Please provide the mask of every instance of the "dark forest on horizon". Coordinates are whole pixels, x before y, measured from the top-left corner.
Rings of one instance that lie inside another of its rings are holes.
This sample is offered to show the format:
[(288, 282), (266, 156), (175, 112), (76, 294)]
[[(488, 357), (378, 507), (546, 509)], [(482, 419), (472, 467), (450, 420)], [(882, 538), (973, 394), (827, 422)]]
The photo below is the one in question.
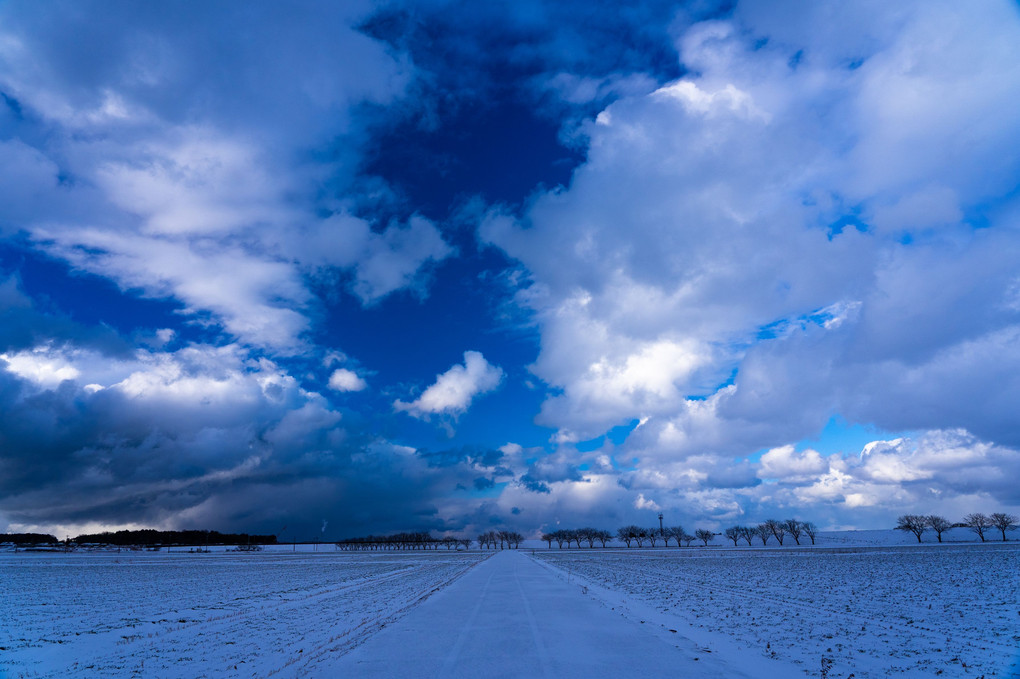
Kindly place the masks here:
[[(267, 545), (277, 543), (277, 536), (242, 533), (221, 533), (217, 531), (200, 530), (163, 531), (152, 529), (125, 530), (92, 534), (84, 534), (71, 538), (68, 542), (78, 544), (102, 544), (122, 546), (149, 545)], [(12, 543), (17, 545), (50, 544), (62, 542), (52, 535), (33, 533), (0, 534), (0, 543)]]

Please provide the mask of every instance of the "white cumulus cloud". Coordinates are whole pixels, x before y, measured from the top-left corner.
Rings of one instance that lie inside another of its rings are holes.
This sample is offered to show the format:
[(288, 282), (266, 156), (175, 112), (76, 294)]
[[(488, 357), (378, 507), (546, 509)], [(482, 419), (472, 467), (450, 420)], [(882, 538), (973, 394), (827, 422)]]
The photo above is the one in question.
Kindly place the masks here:
[(344, 368), (339, 368), (332, 373), (328, 382), (328, 386), (334, 390), (344, 392), (352, 392), (361, 391), (367, 388), (367, 382), (355, 372)]
[(429, 386), (418, 398), (411, 402), (395, 401), (394, 408), (418, 418), (426, 418), (431, 415), (449, 415), (456, 416), (465, 412), (469, 407), (476, 396), (496, 389), (502, 381), (504, 374), (502, 369), (489, 363), (479, 351), (465, 351), (464, 356), (464, 363), (452, 366), (449, 370), (437, 376), (435, 383)]

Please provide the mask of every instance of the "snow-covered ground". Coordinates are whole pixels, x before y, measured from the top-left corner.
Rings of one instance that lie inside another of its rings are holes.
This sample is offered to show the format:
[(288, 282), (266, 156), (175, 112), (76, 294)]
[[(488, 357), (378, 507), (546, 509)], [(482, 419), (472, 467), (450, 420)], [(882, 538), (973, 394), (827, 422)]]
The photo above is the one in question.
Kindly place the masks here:
[(0, 677), (80, 677), (327, 676), (314, 668), (377, 630), (487, 556), (479, 552), (341, 553), (319, 547), (319, 553), (275, 551), (250, 553), (188, 554), (186, 550), (170, 552), (74, 553), (7, 553), (0, 555)]
[(728, 548), (536, 550), (537, 557), (560, 571), (561, 576), (586, 583), (594, 595), (640, 619), (679, 631), (712, 652), (742, 657), (754, 676), (820, 676), (824, 662), (828, 678), (921, 677), (1020, 677), (1020, 543), (965, 545), (743, 549)]
[[(821, 534), (817, 546), (723, 546), (643, 549), (549, 549), (536, 541), (482, 564), (494, 552), (334, 552), (331, 545), (279, 546), (250, 554), (223, 550), (198, 555), (179, 548), (158, 552), (0, 553), (0, 679), (27, 677), (158, 676), (163, 677), (330, 677), (340, 662), (370, 668), (374, 658), (391, 656), (386, 639), (412, 643), (421, 629), (450, 642), (467, 659), (472, 648), (537, 648), (535, 661), (547, 674), (565, 671), (552, 654), (554, 633), (570, 640), (567, 646), (603, 668), (612, 666), (608, 642), (583, 644), (600, 614), (567, 615), (584, 607), (569, 597), (594, 598), (604, 612), (629, 619), (633, 630), (663, 639), (687, 661), (676, 663), (676, 677), (723, 667), (753, 678), (820, 677), (831, 679), (894, 677), (1020, 677), (1020, 542), (979, 544), (962, 530), (951, 544), (917, 544), (914, 537), (889, 530)], [(458, 602), (469, 613), (442, 615), (444, 602)], [(536, 568), (569, 587), (556, 589), (534, 572)], [(451, 667), (452, 650), (436, 655), (437, 667)], [(492, 624), (460, 625), (471, 616), (483, 621), (491, 608)], [(508, 624), (516, 604), (520, 625)], [(527, 668), (530, 656), (521, 655), (517, 665)], [(426, 600), (418, 615), (407, 613)]]
[(475, 679), (479, 677), (513, 679), (616, 679), (634, 677), (645, 679), (750, 679), (749, 675), (722, 657), (706, 655), (686, 638), (627, 619), (589, 595), (575, 582), (561, 580), (522, 550), (506, 550), (494, 556), (346, 655), (339, 658), (324, 676), (348, 679)]

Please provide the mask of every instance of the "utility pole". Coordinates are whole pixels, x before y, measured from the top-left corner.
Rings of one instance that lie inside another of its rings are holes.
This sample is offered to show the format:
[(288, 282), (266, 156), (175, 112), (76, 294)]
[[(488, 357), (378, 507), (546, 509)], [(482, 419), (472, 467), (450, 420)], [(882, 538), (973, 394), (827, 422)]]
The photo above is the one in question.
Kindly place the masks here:
[(661, 511), (658, 515), (658, 519), (660, 524), (660, 535), (664, 535), (663, 520), (663, 514)]

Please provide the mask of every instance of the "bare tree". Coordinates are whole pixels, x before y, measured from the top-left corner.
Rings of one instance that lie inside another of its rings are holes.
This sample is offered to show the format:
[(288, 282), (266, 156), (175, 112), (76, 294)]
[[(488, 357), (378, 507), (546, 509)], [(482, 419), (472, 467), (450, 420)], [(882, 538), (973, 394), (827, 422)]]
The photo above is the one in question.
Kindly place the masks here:
[(553, 534), (549, 533), (544, 533), (540, 536), (542, 540), (547, 542), (548, 548), (551, 549), (551, 543), (555, 538)]
[(677, 543), (678, 548), (681, 547), (681, 543), (686, 533), (684, 529), (680, 526), (674, 526), (672, 527), (667, 527), (664, 532), (667, 537), (667, 546), (668, 544), (668, 538), (674, 539)]
[(802, 527), (804, 531), (809, 537), (811, 540), (813, 546), (815, 543), (816, 536), (818, 532), (817, 527), (813, 523), (809, 522), (803, 522)]
[(646, 529), (646, 536), (650, 543), (651, 547), (655, 548), (656, 542), (660, 537), (660, 533), (658, 528)]
[(783, 524), (786, 530), (794, 539), (797, 545), (800, 546), (800, 540), (803, 530), (803, 523), (796, 519), (787, 519)]
[(936, 532), (938, 542), (941, 544), (943, 533), (949, 530), (953, 527), (952, 523), (942, 516), (936, 515), (929, 515), (925, 517), (926, 525)]
[(648, 533), (647, 529), (641, 528), (636, 528), (633, 536), (636, 541), (639, 548), (643, 547), (644, 542), (648, 537)]
[(472, 539), (468, 538), (464, 538), (459, 540), (460, 545), (466, 550), (470, 549), (472, 543)]
[(1002, 541), (1006, 541), (1006, 531), (1016, 527), (1018, 519), (1015, 515), (1011, 515), (1004, 513), (994, 513), (989, 517), (993, 526), (1001, 531)]
[(739, 531), (739, 527), (734, 527), (726, 528), (724, 532), (725, 537), (733, 541), (735, 547), (738, 546), (738, 542), (741, 537), (741, 535)]
[(609, 531), (602, 529), (596, 530), (596, 537), (601, 543), (603, 548), (605, 548), (608, 541), (612, 540), (613, 536)]
[(986, 515), (979, 513), (971, 513), (964, 517), (964, 524), (978, 534), (982, 542), (986, 541), (985, 532), (993, 526), (991, 518)]
[(899, 517), (895, 529), (913, 533), (916, 537), (918, 542), (921, 543), (923, 534), (929, 527), (925, 516), (908, 514)]
[(595, 540), (598, 539), (597, 532), (595, 528), (585, 527), (587, 528), (582, 528), (577, 531), (579, 538), (583, 539), (589, 544), (589, 548), (593, 548)]
[(684, 541), (685, 546), (689, 547), (691, 542), (695, 539), (695, 536), (688, 534), (684, 531), (680, 539)]
[(695, 534), (696, 538), (703, 541), (704, 545), (707, 546), (709, 542), (714, 538), (714, 534), (711, 530), (703, 529), (696, 529)]
[(763, 523), (754, 528), (755, 534), (757, 537), (761, 539), (763, 546), (766, 546), (769, 538), (772, 537), (772, 532), (769, 526)]
[(751, 527), (743, 526), (738, 526), (737, 530), (741, 539), (743, 539), (747, 542), (748, 546), (752, 546), (752, 542), (755, 536), (755, 529)]
[(784, 537), (786, 534), (786, 528), (784, 522), (773, 519), (768, 519), (763, 523), (768, 527), (770, 531), (776, 538), (781, 547), (783, 545)]
[(635, 540), (636, 534), (641, 530), (636, 526), (630, 525), (632, 526), (626, 526), (618, 529), (617, 534), (618, 539), (624, 542), (629, 549), (631, 546), (631, 542)]

